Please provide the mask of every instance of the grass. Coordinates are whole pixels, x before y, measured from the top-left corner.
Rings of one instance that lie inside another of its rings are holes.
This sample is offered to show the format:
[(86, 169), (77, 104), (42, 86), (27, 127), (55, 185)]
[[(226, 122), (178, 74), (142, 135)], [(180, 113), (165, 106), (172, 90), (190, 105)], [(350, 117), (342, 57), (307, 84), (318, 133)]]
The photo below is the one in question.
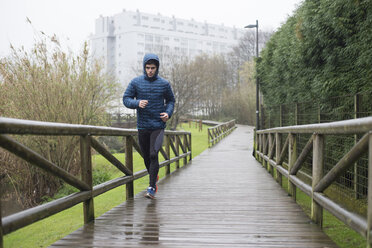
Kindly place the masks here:
[[(81, 227), (84, 223), (83, 216), (83, 208), (81, 203), (73, 207), (52, 216), (30, 225), (4, 236), (4, 247), (31, 248), (42, 247), (46, 247)], [(109, 210), (125, 201), (125, 186), (121, 186), (94, 198), (95, 217), (98, 217)], [(203, 126), (203, 130), (199, 131), (195, 124), (190, 125), (186, 123), (179, 126), (179, 130), (191, 131), (192, 135), (192, 156), (194, 157), (198, 155), (208, 147), (207, 138), (207, 126)], [(123, 175), (117, 168), (109, 164), (106, 159), (99, 155), (94, 155), (92, 159), (94, 170), (105, 170), (112, 175), (111, 179), (119, 177)], [(135, 181), (134, 186), (135, 194), (145, 190), (148, 185), (148, 176)], [(133, 155), (134, 171), (139, 171), (145, 168), (141, 157), (135, 152)], [(124, 159), (124, 154), (114, 154), (122, 163)], [(166, 169), (162, 168), (159, 172), (160, 178), (164, 177)], [(171, 164), (171, 171), (175, 171), (175, 165)], [(179, 164), (182, 166), (182, 159)]]
[[(326, 210), (324, 208), (323, 213), (323, 231), (336, 243), (338, 247), (343, 248), (351, 248), (349, 247), (358, 248), (365, 248), (367, 244), (366, 239), (358, 233), (346, 225)], [(296, 201), (301, 207), (306, 214), (311, 218), (311, 198), (300, 190), (298, 187), (296, 190)], [(288, 193), (288, 181), (283, 177), (282, 183), (283, 182), (282, 186)]]

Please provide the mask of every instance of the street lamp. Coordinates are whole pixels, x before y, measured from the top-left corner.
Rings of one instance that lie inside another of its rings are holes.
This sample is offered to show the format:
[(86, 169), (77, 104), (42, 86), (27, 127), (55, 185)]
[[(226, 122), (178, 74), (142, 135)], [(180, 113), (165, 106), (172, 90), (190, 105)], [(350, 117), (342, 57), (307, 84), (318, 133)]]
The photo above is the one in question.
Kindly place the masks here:
[[(259, 120), (259, 84), (258, 75), (256, 75), (256, 130), (258, 130), (260, 129)], [(256, 20), (256, 24), (255, 25), (253, 24), (245, 26), (244, 28), (256, 28), (256, 54), (257, 60), (259, 56), (258, 41), (258, 20)]]

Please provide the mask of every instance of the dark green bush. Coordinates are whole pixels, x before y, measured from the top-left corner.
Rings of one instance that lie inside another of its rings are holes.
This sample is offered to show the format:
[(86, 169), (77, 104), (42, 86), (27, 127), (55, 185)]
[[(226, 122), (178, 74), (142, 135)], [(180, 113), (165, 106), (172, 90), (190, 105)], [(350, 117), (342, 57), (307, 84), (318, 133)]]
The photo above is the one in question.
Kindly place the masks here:
[(258, 73), (261, 83), (261, 89), (264, 95), (265, 103), (275, 104), (299, 102), (315, 99), (326, 99), (331, 96), (337, 96), (349, 93), (372, 91), (372, 37), (370, 30), (372, 23), (372, 0), (313, 0), (304, 2), (279, 30), (273, 35), (261, 53), (261, 58), (258, 62)]

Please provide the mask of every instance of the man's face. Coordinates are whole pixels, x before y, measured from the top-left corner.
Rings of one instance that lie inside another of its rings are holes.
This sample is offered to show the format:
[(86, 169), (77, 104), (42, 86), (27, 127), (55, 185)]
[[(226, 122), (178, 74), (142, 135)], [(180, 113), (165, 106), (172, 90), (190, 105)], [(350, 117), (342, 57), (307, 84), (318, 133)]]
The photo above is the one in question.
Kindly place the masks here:
[(145, 66), (145, 70), (148, 77), (151, 78), (155, 75), (157, 68), (155, 64), (146, 64)]

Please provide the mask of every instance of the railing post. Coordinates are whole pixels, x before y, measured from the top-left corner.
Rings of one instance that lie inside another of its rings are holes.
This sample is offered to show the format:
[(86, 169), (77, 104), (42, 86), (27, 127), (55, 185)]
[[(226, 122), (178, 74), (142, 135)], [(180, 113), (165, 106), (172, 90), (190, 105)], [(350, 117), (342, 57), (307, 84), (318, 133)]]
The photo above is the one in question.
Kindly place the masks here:
[[(177, 134), (173, 137), (175, 137), (175, 145), (176, 151), (178, 155), (178, 158), (180, 154), (179, 152), (180, 148), (179, 150), (180, 143), (179, 145), (179, 140), (177, 136)], [(176, 162), (176, 167), (177, 169), (180, 168), (180, 163), (179, 158)]]
[(257, 160), (257, 137), (256, 128), (254, 128), (253, 141), (253, 154), (252, 154)]
[(368, 203), (367, 222), (367, 247), (372, 247), (372, 237), (371, 233), (372, 225), (372, 168), (372, 133), (370, 130), (369, 135), (369, 145), (368, 152), (369, 150), (368, 161)]
[[(167, 155), (170, 161), (170, 135), (166, 135), (165, 138), (165, 152)], [(168, 175), (170, 174), (170, 168), (171, 164), (170, 163), (166, 166), (165, 170), (165, 174)]]
[[(264, 135), (262, 132), (259, 137), (260, 141), (260, 151), (263, 156), (263, 154), (264, 150), (263, 152), (264, 142)], [(261, 156), (259, 161), (261, 164), (263, 159)]]
[(210, 128), (208, 128), (208, 147), (211, 147), (211, 137)]
[[(133, 168), (133, 141), (131, 136), (130, 135), (126, 135), (128, 136), (125, 136), (125, 165), (127, 168), (128, 169), (134, 173)], [(126, 199), (130, 199), (134, 197), (134, 183), (133, 181), (126, 184)]]
[[(269, 159), (271, 159), (270, 155), (271, 156), (270, 152), (272, 148), (273, 144), (273, 135), (270, 133), (268, 134), (269, 138), (268, 154)], [(267, 164), (269, 173), (272, 175), (273, 175), (273, 168), (271, 164), (270, 163), (269, 161)]]
[(187, 135), (189, 136), (189, 142), (188, 143), (190, 147), (189, 151), (190, 151), (189, 161), (193, 160), (192, 159), (192, 138), (191, 134)]
[[(186, 146), (187, 142), (187, 134), (184, 134), (183, 137), (183, 145), (185, 149), (186, 153), (188, 151), (187, 144)], [(187, 157), (188, 156), (184, 157), (183, 161), (183, 165), (186, 165), (187, 163)]]
[[(91, 152), (90, 137), (89, 135), (85, 135), (80, 137), (80, 146), (81, 168), (82, 172), (81, 170), (82, 181), (83, 181), (88, 184), (91, 191), (90, 191), (92, 194), (93, 184), (92, 171)], [(90, 223), (88, 222), (94, 221), (94, 204), (93, 197), (91, 194), (91, 197), (83, 203), (84, 221), (85, 224)]]
[[(275, 135), (276, 141), (276, 150), (275, 152), (277, 166), (278, 164), (280, 155), (282, 147), (281, 149), (282, 144), (281, 146), (282, 135), (280, 133), (276, 133)], [(281, 172), (280, 174), (278, 170), (276, 170), (276, 179), (279, 184), (282, 185), (282, 177)]]
[[(312, 193), (314, 193), (314, 189), (315, 187), (322, 178), (323, 177), (324, 157), (324, 136), (319, 134), (316, 134), (314, 138), (313, 147), (313, 157), (312, 180)], [(313, 196), (312, 195), (311, 214), (311, 220), (315, 223), (322, 227), (323, 221), (323, 208), (315, 201)]]
[[(264, 134), (262, 134), (262, 154), (263, 156), (267, 154), (265, 154), (266, 152), (265, 146), (266, 142), (266, 135)], [(266, 167), (266, 163), (264, 157), (260, 158), (262, 159), (262, 164), (265, 169)]]
[[(288, 172), (292, 170), (291, 169), (293, 166), (297, 158), (297, 146), (296, 135), (291, 133), (289, 135), (288, 158), (289, 158), (288, 168)], [(290, 180), (290, 174), (289, 172), (288, 181), (288, 191), (289, 193), (296, 202), (296, 186)]]

